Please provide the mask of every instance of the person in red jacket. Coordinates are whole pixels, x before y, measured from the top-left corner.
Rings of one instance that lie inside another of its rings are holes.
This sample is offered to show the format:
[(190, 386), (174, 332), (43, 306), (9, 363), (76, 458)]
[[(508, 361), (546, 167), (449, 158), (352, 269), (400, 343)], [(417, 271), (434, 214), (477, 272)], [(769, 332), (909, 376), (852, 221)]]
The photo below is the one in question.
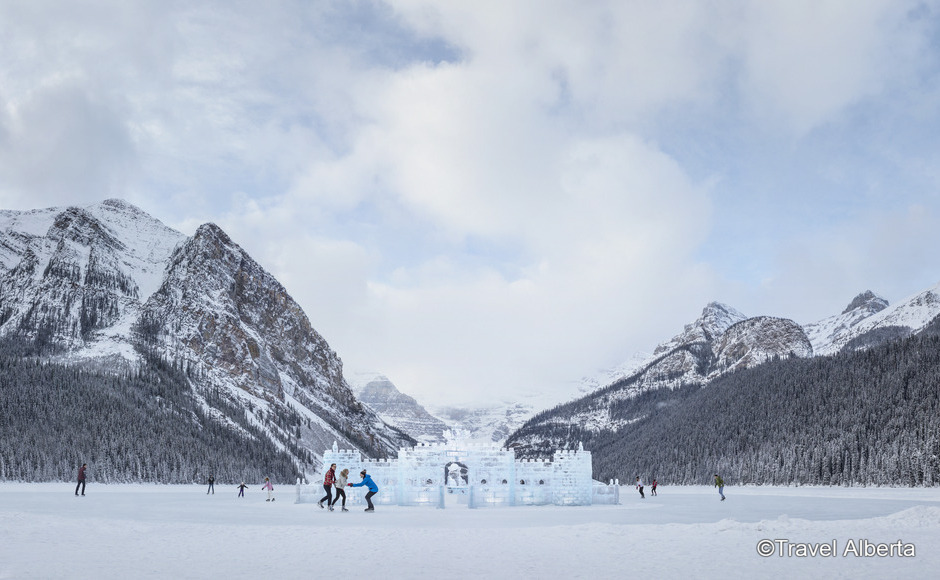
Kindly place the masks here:
[(336, 480), (335, 475), (336, 463), (330, 465), (330, 467), (325, 476), (324, 481), (324, 488), (326, 492), (325, 496), (319, 500), (318, 505), (322, 508), (324, 507), (323, 503), (326, 501), (330, 511), (333, 511), (332, 498), (332, 487), (335, 483)]
[(77, 497), (79, 494), (79, 488), (81, 488), (81, 496), (85, 496), (85, 489), (86, 477), (85, 473), (87, 466), (84, 462), (78, 472), (77, 483), (75, 494)]

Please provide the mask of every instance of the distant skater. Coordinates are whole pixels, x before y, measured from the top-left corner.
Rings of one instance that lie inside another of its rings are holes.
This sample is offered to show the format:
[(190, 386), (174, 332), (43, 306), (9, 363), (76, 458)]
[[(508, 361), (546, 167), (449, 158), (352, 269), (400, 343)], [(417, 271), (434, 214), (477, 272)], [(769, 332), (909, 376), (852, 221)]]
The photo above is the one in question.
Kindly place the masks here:
[(208, 479), (208, 485), (207, 496), (210, 492), (214, 495), (214, 478), (211, 474)]
[(263, 485), (262, 490), (267, 490), (267, 497), (266, 501), (274, 501), (273, 492), (273, 486), (270, 481), (268, 477), (265, 477), (265, 484)]
[(239, 492), (238, 497), (244, 497), (244, 491), (247, 487), (247, 485), (243, 482), (238, 486)]
[(79, 488), (81, 488), (81, 496), (85, 496), (86, 472), (87, 464), (83, 463), (78, 472), (77, 479), (77, 484), (75, 494), (77, 497), (79, 494)]
[(318, 504), (322, 509), (324, 506), (323, 504), (325, 500), (330, 511), (333, 511), (332, 498), (332, 488), (336, 481), (335, 473), (336, 465), (334, 462), (330, 467), (325, 476), (323, 486), (325, 490), (326, 494), (324, 497), (319, 500)]
[(715, 477), (715, 485), (718, 489), (719, 494), (721, 497), (721, 501), (725, 501), (725, 495), (723, 494), (724, 482), (720, 475), (716, 473), (714, 477)]
[(638, 490), (641, 497), (641, 498), (645, 499), (644, 489), (644, 485), (643, 482), (639, 476), (637, 476), (636, 481), (636, 487)]
[(377, 486), (364, 468), (360, 473), (362, 479), (359, 483), (353, 484), (346, 484), (351, 487), (355, 487), (366, 486), (369, 491), (365, 496), (368, 506), (364, 511), (367, 512), (374, 512), (374, 506), (371, 500), (371, 497), (376, 494), (379, 490)]
[(342, 496), (341, 510), (344, 512), (348, 512), (347, 508), (345, 508), (346, 496), (344, 488), (347, 486), (347, 482), (349, 470), (344, 468), (336, 478), (334, 486), (335, 494), (335, 498), (331, 501), (334, 506), (336, 502), (340, 500), (340, 496)]
[(652, 483), (651, 484), (651, 496), (656, 496), (657, 494), (657, 486), (658, 484), (656, 479), (653, 479)]

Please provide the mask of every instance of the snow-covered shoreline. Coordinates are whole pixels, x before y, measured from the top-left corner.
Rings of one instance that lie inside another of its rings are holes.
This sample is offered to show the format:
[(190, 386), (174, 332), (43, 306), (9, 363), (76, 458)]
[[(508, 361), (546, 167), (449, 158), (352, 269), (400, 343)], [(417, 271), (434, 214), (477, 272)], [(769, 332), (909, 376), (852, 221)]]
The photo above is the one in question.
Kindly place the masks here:
[[(764, 577), (859, 578), (901, 574), (906, 578), (932, 578), (940, 565), (940, 490), (928, 488), (727, 487), (724, 503), (710, 487), (661, 487), (658, 496), (641, 499), (631, 487), (624, 487), (619, 506), (563, 507), (549, 506), (470, 510), (457, 504), (444, 510), (430, 508), (382, 507), (375, 514), (328, 512), (312, 504), (294, 504), (294, 486), (275, 486), (276, 503), (265, 503), (260, 483), (251, 485), (245, 498), (238, 498), (234, 485), (216, 485), (216, 493), (207, 497), (205, 485), (89, 485), (85, 498), (75, 498), (71, 483), (0, 483), (0, 578), (294, 578), (316, 574), (403, 578), (620, 578), (648, 574), (702, 578)], [(836, 556), (759, 556), (756, 548), (762, 539), (777, 542), (774, 547), (836, 545)], [(864, 541), (874, 545), (900, 542), (914, 547), (915, 556), (864, 557), (841, 552)]]

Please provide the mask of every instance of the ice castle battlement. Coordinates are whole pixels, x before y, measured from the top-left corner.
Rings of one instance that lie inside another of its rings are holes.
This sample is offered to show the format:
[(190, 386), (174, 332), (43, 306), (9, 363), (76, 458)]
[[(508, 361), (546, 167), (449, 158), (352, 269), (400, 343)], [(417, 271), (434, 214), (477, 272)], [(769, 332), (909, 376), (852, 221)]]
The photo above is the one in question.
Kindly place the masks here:
[[(297, 486), (297, 502), (317, 502), (323, 494), (322, 480), (330, 465), (335, 463), (338, 471), (349, 468), (349, 483), (358, 483), (360, 470), (366, 469), (381, 491), (373, 499), (374, 503), (389, 505), (426, 505), (443, 508), (449, 499), (472, 508), (526, 505), (590, 505), (594, 503), (619, 503), (619, 486), (608, 485), (592, 480), (592, 455), (581, 446), (576, 450), (556, 450), (550, 459), (516, 459), (514, 450), (491, 445), (466, 444), (451, 434), (447, 442), (400, 449), (396, 459), (363, 459), (359, 450), (338, 449), (337, 444), (323, 453), (323, 468), (318, 481)], [(360, 503), (365, 489), (361, 488), (347, 489), (347, 503)]]

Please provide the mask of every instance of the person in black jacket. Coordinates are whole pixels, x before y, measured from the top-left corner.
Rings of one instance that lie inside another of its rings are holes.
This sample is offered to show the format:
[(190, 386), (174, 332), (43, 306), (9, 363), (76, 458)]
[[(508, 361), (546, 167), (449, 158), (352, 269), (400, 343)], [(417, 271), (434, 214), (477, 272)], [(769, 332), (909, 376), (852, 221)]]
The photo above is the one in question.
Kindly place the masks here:
[(207, 496), (210, 492), (214, 495), (214, 478), (211, 474), (208, 479), (208, 485)]
[(81, 467), (78, 472), (77, 485), (75, 491), (75, 495), (78, 496), (79, 494), (79, 488), (81, 488), (81, 496), (85, 495), (86, 472), (87, 464), (83, 463)]

